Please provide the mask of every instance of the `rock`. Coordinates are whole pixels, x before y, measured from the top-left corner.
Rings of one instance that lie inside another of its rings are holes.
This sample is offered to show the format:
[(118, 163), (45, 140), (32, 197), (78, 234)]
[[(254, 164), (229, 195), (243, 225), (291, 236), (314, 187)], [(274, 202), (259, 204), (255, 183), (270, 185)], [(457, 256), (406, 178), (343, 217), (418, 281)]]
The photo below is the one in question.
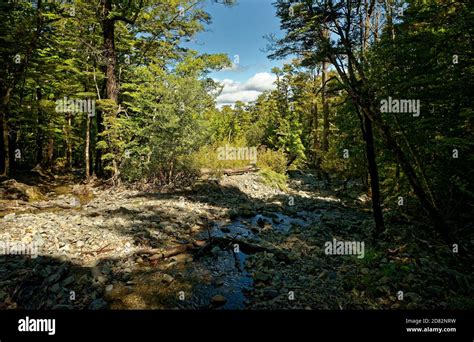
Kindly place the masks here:
[(206, 240), (197, 240), (193, 242), (193, 245), (197, 247), (202, 248), (208, 245), (210, 243)]
[(11, 214), (6, 215), (2, 218), (6, 221), (13, 221), (15, 219), (16, 215), (15, 213), (11, 213)]
[(270, 281), (270, 276), (268, 274), (258, 271), (254, 273), (254, 278), (256, 281), (267, 282), (269, 279)]
[(242, 208), (240, 212), (240, 216), (245, 217), (243, 218), (248, 218), (252, 217), (256, 215), (256, 212), (251, 208)]
[(36, 234), (38, 235), (35, 235), (34, 239), (34, 243), (38, 246), (43, 246), (45, 243), (45, 241), (40, 234)]
[(34, 186), (30, 186), (16, 181), (14, 179), (10, 179), (1, 183), (0, 188), (0, 197), (4, 199), (19, 200), (30, 202), (38, 201), (44, 199), (44, 197), (41, 193), (38, 188)]
[(231, 209), (228, 213), (230, 219), (233, 220), (237, 219), (239, 216), (239, 212), (235, 209)]
[(163, 255), (161, 254), (155, 254), (151, 255), (148, 259), (151, 261), (163, 259)]
[(62, 272), (59, 272), (59, 271), (49, 276), (45, 281), (45, 285), (49, 285), (57, 283), (60, 279), (62, 275)]
[(190, 230), (191, 233), (197, 233), (201, 231), (202, 229), (202, 227), (198, 225), (195, 225), (191, 227)]
[(106, 286), (105, 290), (106, 292), (110, 292), (112, 291), (114, 286), (112, 285), (114, 284), (110, 284)]
[(337, 273), (334, 271), (329, 271), (328, 274), (328, 279), (332, 280), (336, 280), (337, 276)]
[(190, 254), (180, 254), (172, 257), (171, 260), (172, 260), (178, 263), (188, 263), (193, 261), (193, 256)]
[(59, 283), (57, 283), (53, 285), (50, 289), (51, 292), (54, 293), (58, 293), (60, 289)]
[(104, 300), (102, 298), (98, 298), (91, 302), (88, 307), (89, 310), (103, 310), (108, 308), (108, 303)]
[(274, 253), (277, 259), (284, 262), (288, 262), (291, 261), (291, 260), (287, 254), (285, 252), (281, 251), (275, 251)]
[(259, 227), (263, 228), (265, 226), (266, 220), (264, 220), (264, 219), (260, 217), (261, 218), (258, 218), (257, 222), (256, 222)]
[(72, 310), (75, 308), (71, 305), (63, 304), (57, 304), (52, 307), (52, 310)]
[(63, 280), (63, 282), (62, 286), (66, 287), (67, 286), (72, 285), (70, 284), (74, 283), (75, 279), (72, 275), (71, 277), (67, 277), (67, 278)]
[(224, 280), (222, 279), (217, 279), (213, 282), (213, 286), (218, 287), (220, 287), (224, 285)]
[(70, 246), (69, 244), (65, 244), (64, 246), (60, 248), (60, 251), (67, 252), (71, 251), (70, 250)]
[(263, 296), (268, 299), (273, 299), (279, 295), (278, 291), (272, 288), (264, 288), (262, 292)]
[(418, 302), (422, 300), (422, 297), (416, 293), (412, 292), (407, 292), (406, 294), (405, 292), (404, 299), (412, 300), (410, 301), (414, 302)]
[(83, 247), (85, 245), (84, 241), (80, 240), (76, 242), (76, 247), (79, 248)]
[(164, 274), (163, 277), (163, 281), (166, 283), (170, 283), (174, 281), (174, 277), (172, 277), (172, 276), (168, 274)]
[(212, 297), (211, 301), (212, 305), (216, 306), (220, 306), (224, 305), (227, 301), (227, 299), (222, 295), (216, 295)]

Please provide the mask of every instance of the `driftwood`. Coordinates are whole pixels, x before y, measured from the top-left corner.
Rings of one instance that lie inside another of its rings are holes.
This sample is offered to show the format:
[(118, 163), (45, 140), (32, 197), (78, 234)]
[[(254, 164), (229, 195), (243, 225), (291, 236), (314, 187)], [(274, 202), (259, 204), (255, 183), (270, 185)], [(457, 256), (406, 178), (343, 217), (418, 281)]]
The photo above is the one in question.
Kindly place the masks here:
[(98, 249), (99, 250), (89, 251), (85, 251), (81, 253), (84, 254), (91, 254), (91, 255), (104, 253), (115, 250), (113, 249), (115, 248), (105, 248), (107, 247), (111, 244), (109, 243), (104, 246)]
[(207, 176), (218, 173), (219, 174), (223, 174), (228, 176), (233, 175), (241, 175), (247, 173), (252, 173), (256, 172), (260, 170), (258, 167), (253, 166), (249, 166), (244, 168), (228, 169), (214, 170), (216, 169), (203, 168), (200, 170), (201, 176)]
[(55, 178), (53, 174), (49, 171), (44, 169), (40, 164), (37, 164), (34, 168), (30, 170), (30, 171), (38, 174), (39, 176), (44, 178), (48, 180), (54, 180)]
[(38, 187), (32, 186), (22, 183), (18, 182), (14, 179), (10, 179), (5, 181), (0, 184), (0, 198), (8, 200), (21, 200), (26, 202), (29, 201), (38, 200), (43, 198), (43, 194), (39, 191)]
[(143, 249), (135, 252), (135, 254), (142, 255), (151, 255), (147, 258), (150, 260), (159, 260), (169, 258), (181, 254), (185, 253), (190, 250), (197, 248), (191, 243), (189, 244), (185, 244), (171, 247), (164, 249)]
[(284, 251), (274, 248), (262, 246), (258, 244), (250, 243), (242, 240), (238, 240), (228, 237), (213, 237), (210, 239), (200, 240), (196, 240), (192, 243), (175, 246), (165, 249), (143, 249), (135, 252), (135, 254), (142, 255), (149, 255), (148, 259), (151, 261), (163, 260), (177, 255), (190, 252), (198, 256), (203, 256), (212, 250), (212, 247), (217, 246), (221, 247), (223, 249), (230, 249), (233, 251), (235, 243), (243, 253), (250, 254), (267, 251), (269, 253), (273, 253), (277, 259), (287, 262), (291, 260)]

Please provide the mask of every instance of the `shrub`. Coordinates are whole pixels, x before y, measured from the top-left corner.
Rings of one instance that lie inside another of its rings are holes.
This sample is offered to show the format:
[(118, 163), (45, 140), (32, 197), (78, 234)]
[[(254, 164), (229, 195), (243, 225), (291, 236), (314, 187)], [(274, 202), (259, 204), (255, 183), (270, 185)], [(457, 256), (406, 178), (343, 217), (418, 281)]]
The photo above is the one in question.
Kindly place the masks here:
[(287, 170), (287, 159), (285, 153), (281, 150), (276, 151), (272, 150), (263, 147), (258, 150), (257, 166), (263, 169), (268, 169), (280, 174), (285, 174)]
[(264, 168), (259, 171), (259, 175), (261, 176), (261, 181), (262, 183), (272, 187), (277, 188), (283, 191), (287, 191), (287, 175), (285, 174), (278, 173), (272, 170), (267, 168)]

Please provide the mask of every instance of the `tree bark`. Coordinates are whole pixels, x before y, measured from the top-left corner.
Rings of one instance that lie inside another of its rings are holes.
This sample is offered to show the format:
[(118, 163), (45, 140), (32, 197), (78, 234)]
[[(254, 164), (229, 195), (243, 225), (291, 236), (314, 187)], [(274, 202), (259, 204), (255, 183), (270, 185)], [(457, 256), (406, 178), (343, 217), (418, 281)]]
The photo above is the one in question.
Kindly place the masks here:
[(312, 126), (313, 146), (312, 150), (313, 150), (314, 165), (317, 170), (320, 164), (321, 159), (319, 155), (320, 147), (320, 143), (318, 134), (319, 122), (319, 117), (318, 106), (316, 96), (317, 98), (317, 92), (318, 86), (316, 82), (317, 78), (317, 73), (315, 72), (313, 76), (314, 77), (313, 84), (313, 91), (314, 97), (311, 104), (311, 116), (313, 124)]
[(376, 227), (376, 235), (380, 234), (384, 229), (384, 220), (381, 205), (381, 200), (379, 182), (378, 168), (377, 166), (374, 140), (372, 124), (371, 120), (370, 120), (365, 114), (363, 118), (364, 122), (364, 137), (366, 144), (366, 154), (370, 179), (371, 194), (373, 213), (375, 223)]
[[(37, 113), (38, 117), (37, 119), (36, 140), (36, 152), (35, 165), (42, 164), (43, 160), (43, 148), (44, 134), (43, 130), (44, 126), (44, 114), (40, 108), (39, 107)], [(42, 93), (40, 88), (39, 87), (36, 89), (37, 101), (41, 101), (42, 97)]]
[(430, 202), (429, 197), (424, 188), (415, 170), (407, 158), (407, 157), (394, 137), (388, 125), (383, 122), (381, 117), (377, 113), (374, 106), (369, 106), (365, 105), (364, 111), (368, 117), (372, 119), (373, 122), (379, 131), (386, 145), (394, 154), (396, 158), (420, 202), (421, 205), (431, 219), (436, 229), (446, 240), (450, 240), (449, 232), (444, 219), (436, 208), (433, 203)]
[(66, 122), (65, 133), (66, 139), (66, 168), (67, 170), (71, 170), (72, 166), (72, 139), (71, 135), (72, 125), (72, 113), (66, 113)]
[(90, 133), (91, 119), (90, 115), (86, 114), (86, 129), (85, 127), (86, 132), (84, 152), (85, 171), (85, 175), (87, 179), (90, 178)]
[(115, 45), (115, 18), (108, 18), (112, 10), (112, 0), (101, 0), (103, 15), (102, 23), (104, 56), (106, 67), (106, 98), (112, 100), (116, 103), (118, 102), (118, 84), (116, 74), (116, 69), (117, 61)]
[(321, 92), (323, 108), (323, 126), (322, 147), (323, 152), (327, 152), (329, 148), (329, 106), (327, 98), (326, 86), (327, 74), (327, 62), (323, 60), (322, 67), (322, 88)]
[(46, 152), (45, 165), (48, 170), (50, 170), (53, 165), (54, 149), (54, 133), (52, 129), (50, 129), (49, 135)]
[(2, 132), (3, 148), (2, 152), (3, 156), (3, 163), (4, 167), (1, 176), (8, 176), (10, 172), (10, 149), (9, 138), (8, 115), (7, 117), (8, 110), (8, 106), (10, 99), (12, 89), (10, 88), (5, 91), (2, 97), (0, 105), (0, 123), (2, 127)]

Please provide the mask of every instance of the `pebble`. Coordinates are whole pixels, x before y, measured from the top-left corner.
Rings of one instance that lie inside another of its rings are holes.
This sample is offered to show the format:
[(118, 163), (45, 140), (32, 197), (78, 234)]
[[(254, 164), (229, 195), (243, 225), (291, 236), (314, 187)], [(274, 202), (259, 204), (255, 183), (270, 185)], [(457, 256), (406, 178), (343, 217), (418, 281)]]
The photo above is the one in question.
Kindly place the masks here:
[(91, 302), (88, 307), (90, 311), (91, 310), (103, 310), (108, 308), (108, 305), (106, 301), (101, 298), (98, 298)]
[(222, 295), (216, 295), (212, 297), (211, 302), (214, 306), (219, 306), (224, 305), (227, 301), (227, 299)]
[(168, 274), (164, 274), (163, 277), (163, 281), (167, 283), (170, 283), (174, 281), (174, 277), (172, 277), (172, 276)]

